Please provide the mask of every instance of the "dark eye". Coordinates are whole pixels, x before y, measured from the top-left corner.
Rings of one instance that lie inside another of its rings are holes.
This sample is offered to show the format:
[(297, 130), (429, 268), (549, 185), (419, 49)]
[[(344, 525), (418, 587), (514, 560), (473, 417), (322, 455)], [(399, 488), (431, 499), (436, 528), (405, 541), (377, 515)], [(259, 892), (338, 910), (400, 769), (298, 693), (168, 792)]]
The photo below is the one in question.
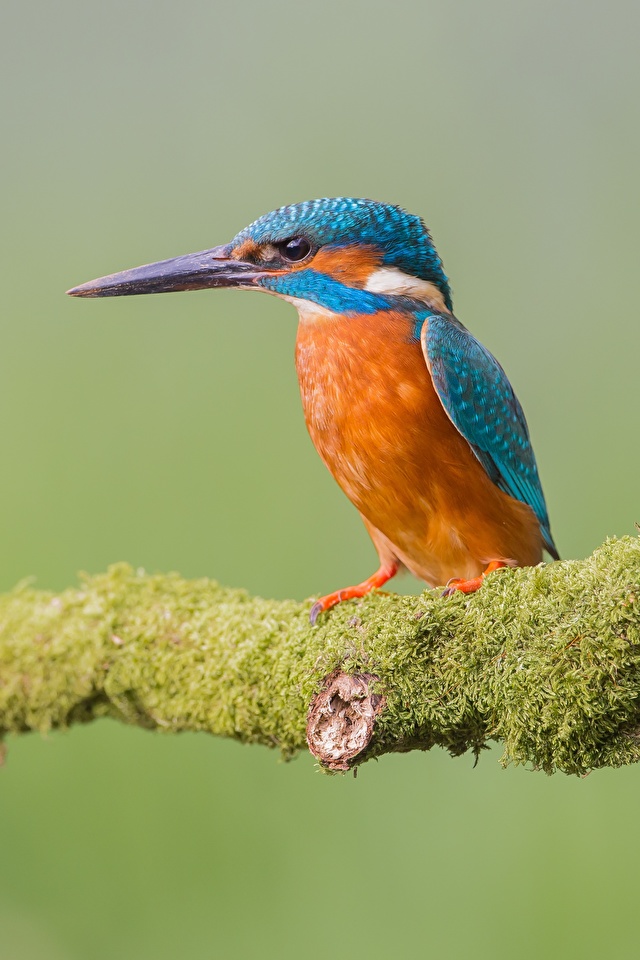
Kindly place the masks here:
[(280, 242), (276, 245), (279, 252), (284, 259), (290, 262), (297, 262), (306, 258), (310, 252), (311, 245), (308, 240), (303, 237), (294, 237)]

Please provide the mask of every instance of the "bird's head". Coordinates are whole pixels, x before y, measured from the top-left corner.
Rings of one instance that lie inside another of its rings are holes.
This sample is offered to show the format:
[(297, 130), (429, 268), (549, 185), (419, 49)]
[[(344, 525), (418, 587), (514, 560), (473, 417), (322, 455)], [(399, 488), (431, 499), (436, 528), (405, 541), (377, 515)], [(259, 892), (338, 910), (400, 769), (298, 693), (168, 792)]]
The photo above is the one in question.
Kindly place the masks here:
[(295, 302), (302, 314), (305, 308), (344, 314), (371, 313), (392, 307), (399, 296), (451, 310), (451, 292), (442, 264), (423, 221), (398, 207), (364, 199), (334, 198), (308, 201), (279, 208), (246, 226), (230, 243), (205, 251), (136, 268), (91, 281), (69, 291), (73, 297), (101, 297), (226, 287), (262, 290)]

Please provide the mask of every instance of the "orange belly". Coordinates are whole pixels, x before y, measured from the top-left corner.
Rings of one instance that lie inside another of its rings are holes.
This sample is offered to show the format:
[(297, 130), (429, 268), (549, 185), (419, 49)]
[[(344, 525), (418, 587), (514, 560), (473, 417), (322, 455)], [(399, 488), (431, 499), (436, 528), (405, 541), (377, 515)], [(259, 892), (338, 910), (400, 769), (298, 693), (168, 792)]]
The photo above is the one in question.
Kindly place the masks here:
[(296, 363), (306, 423), (315, 447), (342, 489), (359, 510), (382, 559), (396, 558), (418, 577), (435, 586), (446, 583), (451, 577), (478, 577), (489, 561), (500, 560), (519, 565), (535, 564), (542, 560), (542, 541), (538, 521), (530, 508), (505, 494), (494, 485), (464, 439), (449, 420), (436, 393), (411, 321), (401, 314), (382, 313), (357, 319), (325, 316), (300, 322), (296, 347)]

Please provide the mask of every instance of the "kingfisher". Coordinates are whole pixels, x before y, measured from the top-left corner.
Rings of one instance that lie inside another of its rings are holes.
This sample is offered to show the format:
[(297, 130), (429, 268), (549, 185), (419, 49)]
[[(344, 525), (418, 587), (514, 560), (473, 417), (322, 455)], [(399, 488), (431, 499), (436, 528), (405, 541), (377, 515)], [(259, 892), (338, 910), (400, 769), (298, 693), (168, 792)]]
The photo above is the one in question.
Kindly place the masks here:
[(454, 315), (450, 284), (424, 220), (394, 205), (361, 198), (325, 198), (283, 206), (243, 228), (231, 242), (204, 251), (126, 270), (85, 283), (68, 291), (72, 297), (109, 297), (216, 288), (265, 291), (295, 305), (299, 315), (295, 360), (307, 428), (319, 455), (360, 514), (379, 556), (379, 568), (369, 578), (320, 598), (311, 608), (311, 622), (343, 600), (361, 597), (382, 586), (404, 568), (433, 587), (445, 586), (445, 594), (476, 592), (487, 574), (504, 567), (537, 565), (545, 552), (559, 560), (524, 412), (501, 365)]

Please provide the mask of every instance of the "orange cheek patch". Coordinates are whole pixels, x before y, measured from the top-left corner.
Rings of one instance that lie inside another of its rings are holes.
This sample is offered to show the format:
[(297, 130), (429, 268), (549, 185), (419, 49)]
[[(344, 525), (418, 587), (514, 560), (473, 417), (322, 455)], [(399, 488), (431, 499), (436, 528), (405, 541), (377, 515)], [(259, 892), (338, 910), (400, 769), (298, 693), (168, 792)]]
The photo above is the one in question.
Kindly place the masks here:
[(346, 285), (356, 287), (364, 287), (373, 271), (381, 265), (381, 257), (373, 247), (347, 246), (338, 248), (327, 248), (319, 250), (310, 265), (313, 270), (326, 274)]

